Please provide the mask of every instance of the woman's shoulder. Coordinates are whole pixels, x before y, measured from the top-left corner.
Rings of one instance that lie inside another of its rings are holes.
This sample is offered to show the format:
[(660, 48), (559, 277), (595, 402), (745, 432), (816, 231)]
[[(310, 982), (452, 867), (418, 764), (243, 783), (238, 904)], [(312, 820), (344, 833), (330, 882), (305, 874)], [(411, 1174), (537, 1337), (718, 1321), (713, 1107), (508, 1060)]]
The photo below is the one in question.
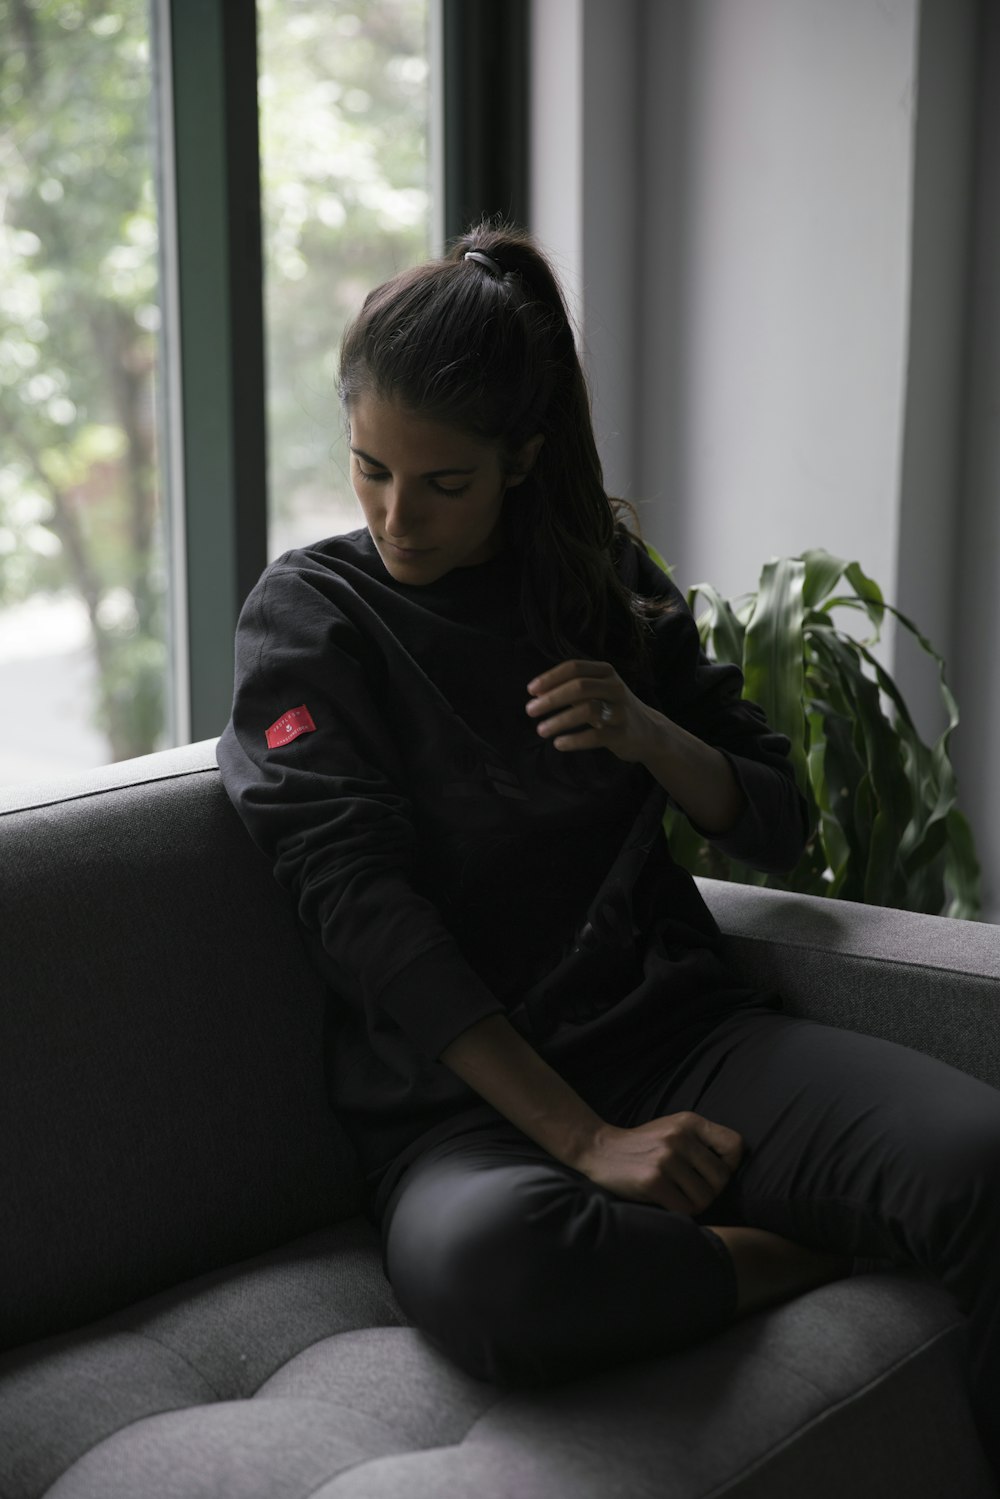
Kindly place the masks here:
[(366, 527), (356, 531), (334, 535), (311, 544), (290, 549), (268, 563), (248, 597), (247, 605), (259, 609), (269, 609), (286, 599), (304, 600), (312, 596), (318, 603), (324, 599), (330, 602), (345, 601), (367, 592), (371, 584), (384, 579), (385, 572)]
[(354, 575), (375, 577), (381, 567), (376, 549), (366, 526), (353, 531), (336, 534), (309, 544), (291, 548), (272, 561), (261, 575), (261, 583), (278, 578), (311, 577), (318, 579), (327, 574), (350, 581)]
[(368, 633), (370, 619), (378, 614), (378, 601), (371, 596), (379, 592), (378, 572), (384, 572), (367, 529), (333, 536), (307, 546), (290, 549), (268, 564), (248, 595), (241, 613), (237, 636), (248, 643), (254, 640), (313, 650), (330, 643), (331, 638)]

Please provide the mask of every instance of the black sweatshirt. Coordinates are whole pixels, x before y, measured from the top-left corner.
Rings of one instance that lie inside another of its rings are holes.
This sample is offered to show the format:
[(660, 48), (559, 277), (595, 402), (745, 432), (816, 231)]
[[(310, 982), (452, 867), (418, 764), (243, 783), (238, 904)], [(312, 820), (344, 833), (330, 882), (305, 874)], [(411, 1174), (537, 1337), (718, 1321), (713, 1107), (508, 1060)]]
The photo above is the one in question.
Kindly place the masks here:
[[(622, 763), (608, 750), (562, 754), (542, 739), (525, 711), (528, 681), (559, 660), (530, 644), (521, 615), (516, 557), (508, 553), (420, 588), (399, 583), (387, 573), (366, 529), (284, 555), (267, 569), (244, 606), (237, 634), (235, 708), (217, 749), (225, 788), (256, 843), (274, 860), (275, 876), (295, 900), (311, 955), (330, 986), (326, 1064), (331, 1100), (382, 1203), (404, 1162), (433, 1140), (498, 1116), (436, 1058), (455, 1037), (488, 1014), (503, 1013), (585, 1097), (608, 1069), (622, 1070), (653, 1048), (677, 1058), (747, 996), (719, 961), (717, 929), (690, 876), (671, 861), (660, 824), (666, 796), (643, 767)], [(717, 845), (757, 868), (783, 870), (796, 861), (805, 835), (805, 811), (787, 760), (787, 740), (769, 730), (758, 707), (740, 700), (740, 672), (706, 662), (684, 599), (641, 547), (629, 540), (622, 544), (618, 570), (635, 592), (669, 598), (675, 606), (652, 626), (650, 665), (652, 705), (727, 755), (747, 799), (740, 821)]]

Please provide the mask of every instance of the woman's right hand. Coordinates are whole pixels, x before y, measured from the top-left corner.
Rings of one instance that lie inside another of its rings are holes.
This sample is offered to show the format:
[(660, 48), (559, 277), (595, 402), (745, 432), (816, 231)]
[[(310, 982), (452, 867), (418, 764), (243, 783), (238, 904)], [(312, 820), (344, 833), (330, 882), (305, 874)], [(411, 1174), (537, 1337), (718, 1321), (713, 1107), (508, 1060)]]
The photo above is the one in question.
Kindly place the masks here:
[(664, 1116), (632, 1128), (620, 1128), (603, 1122), (572, 1164), (596, 1184), (627, 1200), (652, 1203), (692, 1217), (705, 1211), (725, 1187), (742, 1160), (744, 1142), (738, 1133), (690, 1111)]

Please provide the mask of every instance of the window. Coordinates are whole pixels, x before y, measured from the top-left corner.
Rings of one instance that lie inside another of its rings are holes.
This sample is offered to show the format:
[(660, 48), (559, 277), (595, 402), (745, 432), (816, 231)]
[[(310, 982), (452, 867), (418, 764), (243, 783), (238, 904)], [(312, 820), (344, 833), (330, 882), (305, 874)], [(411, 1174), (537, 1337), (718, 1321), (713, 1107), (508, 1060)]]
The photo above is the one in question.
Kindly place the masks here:
[(159, 312), (157, 214), (152, 166), (150, 35), (146, 0), (20, 0), (0, 5), (0, 692), (6, 723), (18, 726), (0, 742), (0, 783), (29, 779), (145, 752), (161, 744), (168, 713), (165, 632), (166, 567), (159, 494), (156, 408)]
[(342, 331), (370, 287), (431, 253), (429, 0), (257, 0), (268, 427), (269, 555), (362, 524), (347, 474), (336, 388), (336, 357)]
[(481, 211), (524, 217), (525, 0), (239, 0), (0, 0), (0, 701), (20, 730), (0, 742), (0, 785), (81, 769), (221, 732), (231, 702), (233, 633), (240, 605), (270, 554), (361, 523), (347, 479), (334, 375), (340, 332), (370, 286), (430, 253)]

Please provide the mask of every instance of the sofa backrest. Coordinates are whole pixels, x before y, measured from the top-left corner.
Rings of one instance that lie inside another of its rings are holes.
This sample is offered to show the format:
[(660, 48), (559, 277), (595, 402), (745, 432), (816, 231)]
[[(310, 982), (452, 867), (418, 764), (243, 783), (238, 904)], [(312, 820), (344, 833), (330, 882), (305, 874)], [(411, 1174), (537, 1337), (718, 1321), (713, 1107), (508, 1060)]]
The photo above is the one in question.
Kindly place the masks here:
[(1000, 926), (704, 879), (697, 882), (723, 932), (728, 962), (756, 986), (781, 993), (787, 1012), (892, 1040), (934, 1056), (1000, 1088)]
[(211, 743), (136, 760), (49, 792), (14, 794), (0, 808), (0, 1197), (0, 1347), (74, 1326), (178, 1280), (249, 1255), (359, 1209), (357, 1164), (325, 1101), (322, 1067), (323, 989), (304, 956), (293, 910), (236, 816), (221, 786)]

